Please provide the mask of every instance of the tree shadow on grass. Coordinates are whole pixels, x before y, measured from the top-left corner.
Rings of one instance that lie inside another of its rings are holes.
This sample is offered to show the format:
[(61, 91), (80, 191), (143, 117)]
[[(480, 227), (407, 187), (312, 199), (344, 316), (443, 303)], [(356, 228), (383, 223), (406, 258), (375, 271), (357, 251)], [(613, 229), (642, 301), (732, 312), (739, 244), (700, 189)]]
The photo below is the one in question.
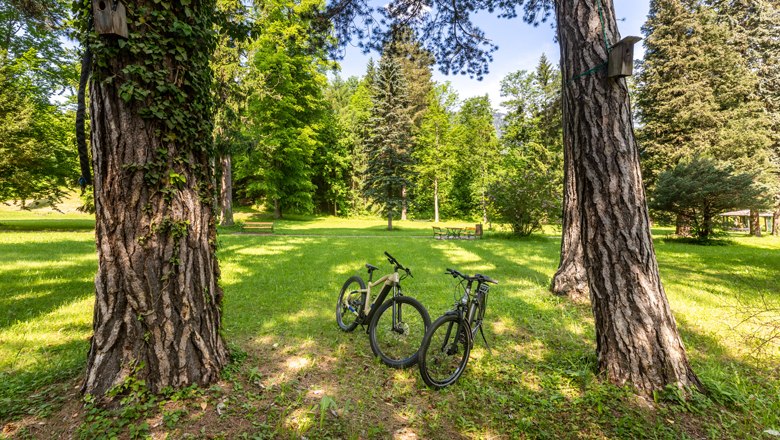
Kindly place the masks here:
[[(584, 429), (591, 436), (648, 436), (641, 431), (666, 432), (671, 439), (678, 432), (646, 417), (626, 391), (600, 383), (596, 378), (592, 323), (588, 306), (572, 304), (546, 292), (549, 274), (536, 267), (555, 267), (557, 253), (533, 242), (507, 257), (487, 243), (456, 242), (420, 244), (416, 243), (310, 239), (282, 253), (273, 253), (252, 264), (240, 263), (242, 279), (225, 287), (229, 295), (236, 295), (227, 307), (225, 324), (236, 342), (250, 353), (244, 375), (260, 374), (266, 409), (263, 423), (278, 436), (333, 436), (341, 438), (383, 438), (413, 434), (423, 438), (508, 437), (580, 437)], [(442, 275), (444, 268), (458, 262), (463, 270), (506, 273), (501, 285), (495, 287), (488, 313), (487, 333), (495, 355), (478, 346), (464, 375), (457, 384), (438, 393), (424, 387), (416, 369), (394, 370), (381, 365), (371, 354), (365, 334), (359, 331), (347, 335), (336, 328), (333, 312), (337, 291), (342, 280), (383, 248), (392, 246), (389, 250), (402, 262), (427, 261), (426, 267), (412, 266), (417, 279), (407, 281), (417, 298), (429, 305), (434, 297), (447, 299), (452, 280)], [(296, 277), (322, 276), (322, 282), (308, 287), (281, 272), (301, 259), (304, 263)], [(318, 407), (326, 396), (336, 401), (336, 415), (326, 412), (324, 427), (317, 426)], [(276, 246), (285, 239), (263, 238), (262, 245)], [(278, 297), (289, 289), (296, 297), (293, 303)], [(560, 419), (566, 413), (577, 414), (571, 421)], [(250, 286), (260, 288), (256, 297), (249, 293)], [(533, 267), (521, 263), (520, 255), (532, 262)]]
[(94, 275), (97, 269), (93, 243), (74, 240), (57, 240), (56, 243), (28, 243), (0, 244), (0, 283), (4, 287), (0, 291), (0, 329), (6, 328), (16, 323), (33, 320), (75, 300), (81, 299), (94, 294)]
[(95, 219), (3, 219), (0, 223), (0, 232), (5, 231), (26, 232), (57, 231), (90, 231), (95, 229)]

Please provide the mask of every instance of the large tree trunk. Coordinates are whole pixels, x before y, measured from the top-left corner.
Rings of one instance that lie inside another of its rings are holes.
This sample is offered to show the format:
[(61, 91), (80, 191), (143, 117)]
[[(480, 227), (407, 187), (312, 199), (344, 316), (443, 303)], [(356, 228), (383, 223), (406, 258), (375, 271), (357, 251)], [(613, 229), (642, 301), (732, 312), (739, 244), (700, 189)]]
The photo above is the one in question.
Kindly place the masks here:
[(779, 207), (774, 211), (772, 221), (772, 235), (780, 235), (780, 226), (777, 221), (780, 221), (780, 207)]
[(682, 237), (691, 237), (691, 218), (683, 214), (677, 214), (676, 218), (675, 227), (676, 225), (675, 235)]
[(278, 220), (282, 218), (282, 213), (281, 209), (280, 200), (278, 199), (274, 199), (273, 202), (273, 218)]
[(760, 213), (759, 210), (751, 209), (750, 212), (750, 217), (749, 226), (751, 236), (761, 237)]
[(221, 156), (221, 180), (220, 197), (221, 219), (220, 224), (223, 226), (232, 226), (234, 223), (232, 207), (232, 154), (226, 153)]
[[(131, 27), (137, 17), (128, 16), (133, 40), (123, 49), (117, 46), (116, 40), (107, 39), (102, 42), (114, 50), (94, 52), (96, 71), (90, 89), (91, 142), (93, 155), (98, 269), (95, 281), (94, 334), (91, 341), (83, 392), (100, 396), (132, 375), (145, 382), (152, 391), (195, 384), (205, 385), (216, 381), (228, 359), (226, 346), (220, 335), (222, 291), (218, 285), (219, 269), (215, 254), (216, 228), (212, 202), (214, 193), (209, 162), (210, 131), (209, 90), (207, 82), (197, 89), (181, 82), (186, 74), (191, 81), (211, 79), (194, 69), (194, 63), (208, 64), (207, 42), (193, 43), (185, 61), (174, 60), (172, 47), (160, 47), (161, 60), (150, 65), (189, 98), (177, 106), (190, 120), (174, 123), (192, 124), (191, 139), (164, 136), (170, 127), (150, 114), (141, 115), (146, 103), (120, 98), (119, 90), (131, 73), (124, 76), (122, 68), (129, 65), (145, 66), (149, 56), (142, 51), (135, 56), (128, 48), (145, 40), (148, 29), (137, 31)], [(152, 11), (163, 8), (150, 1), (138, 2), (128, 9), (128, 15), (145, 7)], [(174, 6), (174, 13), (195, 28), (210, 29), (211, 24), (188, 19)], [(192, 5), (195, 16), (203, 16), (199, 8), (214, 8), (207, 3)], [(167, 100), (169, 96), (152, 93), (149, 99)], [(181, 46), (174, 38), (167, 44)], [(112, 82), (103, 79), (116, 74)]]
[[(573, 145), (578, 202), (582, 220), (581, 233), (586, 271), (595, 320), (599, 369), (610, 382), (620, 385), (630, 383), (645, 396), (670, 384), (682, 387), (699, 387), (700, 383), (690, 366), (664, 291), (661, 284), (650, 231), (649, 219), (640, 171), (637, 147), (633, 131), (627, 86), (624, 80), (606, 79), (604, 67), (590, 74), (584, 73), (605, 62), (607, 56), (600, 17), (599, 0), (556, 0), (557, 24), (564, 84), (563, 105), (565, 117), (564, 135)], [(607, 38), (612, 42), (619, 40), (612, 1), (604, 0), (602, 4)]]
[(392, 213), (388, 213), (387, 217), (388, 219), (388, 224), (387, 229), (388, 231), (392, 231), (393, 230), (392, 221), (393, 218)]
[(587, 298), (589, 292), (583, 258), (583, 252), (581, 238), (581, 223), (576, 191), (576, 183), (574, 174), (573, 147), (571, 142), (564, 142), (564, 190), (563, 213), (563, 225), (560, 260), (559, 267), (552, 280), (551, 290), (555, 294), (569, 297), (574, 300), (583, 300)]

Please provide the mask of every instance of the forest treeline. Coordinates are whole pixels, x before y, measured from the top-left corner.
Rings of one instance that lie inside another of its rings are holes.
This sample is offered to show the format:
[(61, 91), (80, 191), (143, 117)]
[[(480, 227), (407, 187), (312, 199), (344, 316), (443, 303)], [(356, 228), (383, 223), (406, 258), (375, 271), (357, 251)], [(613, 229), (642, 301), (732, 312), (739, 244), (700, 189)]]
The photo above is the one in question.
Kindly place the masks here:
[[(433, 55), (423, 48), (412, 29), (396, 24), (362, 77), (341, 78), (331, 50), (335, 41), (317, 13), (325, 6), (321, 0), (277, 0), (259, 3), (219, 0), (218, 43), (212, 58), (215, 100), (213, 136), (215, 180), (221, 189), (222, 223), (232, 223), (231, 203), (260, 205), (277, 218), (289, 213), (345, 216), (380, 215), (392, 226), (392, 219), (464, 219), (508, 225), (516, 234), (527, 235), (545, 223), (560, 223), (563, 188), (563, 150), (561, 92), (568, 82), (543, 54), (534, 70), (513, 72), (501, 80), (502, 103), (491, 103), (487, 96), (464, 98), (448, 83), (432, 82)], [(780, 202), (780, 59), (780, 7), (766, 0), (654, 0), (643, 30), (646, 50), (632, 84), (643, 177), (650, 204), (659, 220), (675, 221), (681, 234), (692, 232), (705, 238), (713, 231), (713, 215), (731, 208), (774, 211), (776, 228)], [(66, 42), (75, 34), (67, 4), (55, 1), (1, 3), (0, 11), (0, 199), (20, 202), (59, 198), (80, 180), (73, 127), (81, 50)]]

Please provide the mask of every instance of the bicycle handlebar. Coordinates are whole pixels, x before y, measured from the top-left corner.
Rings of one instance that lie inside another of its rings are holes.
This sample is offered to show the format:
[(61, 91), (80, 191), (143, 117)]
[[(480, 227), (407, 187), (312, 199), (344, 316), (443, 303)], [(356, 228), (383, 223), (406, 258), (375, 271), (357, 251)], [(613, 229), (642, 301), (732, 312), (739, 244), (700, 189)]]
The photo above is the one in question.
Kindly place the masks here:
[(410, 269), (405, 267), (399, 262), (391, 255), (386, 251), (384, 253), (390, 263), (390, 264), (394, 265), (396, 270), (400, 269), (406, 272), (408, 276), (413, 277), (413, 276)]
[(447, 268), (445, 274), (451, 275), (455, 278), (459, 277), (467, 281), (477, 281), (481, 283), (486, 282), (496, 284), (499, 282), (485, 275), (479, 274), (475, 274), (472, 278), (456, 270)]

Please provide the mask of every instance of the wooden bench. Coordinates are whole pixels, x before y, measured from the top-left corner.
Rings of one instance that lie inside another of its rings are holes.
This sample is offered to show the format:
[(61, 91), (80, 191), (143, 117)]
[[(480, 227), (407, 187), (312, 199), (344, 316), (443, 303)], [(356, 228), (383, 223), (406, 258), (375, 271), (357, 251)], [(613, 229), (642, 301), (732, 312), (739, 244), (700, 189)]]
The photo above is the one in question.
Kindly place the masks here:
[(250, 232), (273, 233), (273, 222), (264, 222), (246, 221), (242, 226), (242, 232)]
[(434, 238), (439, 239), (443, 239), (447, 238), (447, 233), (443, 228), (439, 227), (433, 226), (433, 232)]

